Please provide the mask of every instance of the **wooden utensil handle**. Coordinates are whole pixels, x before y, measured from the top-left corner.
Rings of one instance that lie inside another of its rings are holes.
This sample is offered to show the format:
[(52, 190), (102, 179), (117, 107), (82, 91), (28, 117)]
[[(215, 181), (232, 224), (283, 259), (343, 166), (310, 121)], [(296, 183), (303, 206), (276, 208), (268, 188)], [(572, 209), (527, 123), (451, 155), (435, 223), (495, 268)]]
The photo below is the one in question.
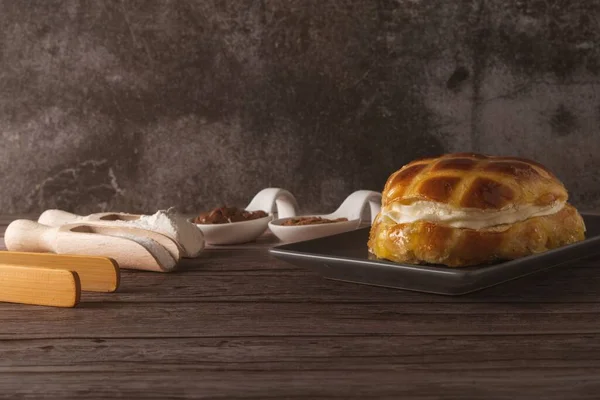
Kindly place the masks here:
[(0, 302), (6, 302), (48, 306), (61, 307), (74, 307), (79, 303), (81, 291), (80, 281), (76, 273), (68, 270), (52, 269), (36, 267), (7, 265), (8, 264), (0, 264)]
[(107, 292), (114, 292), (118, 288), (120, 281), (120, 270), (117, 264), (114, 260), (104, 257), (99, 257), (76, 255), (64, 255), (45, 253), (22, 252), (8, 251), (0, 251), (0, 264), (5, 264), (19, 266), (27, 266), (69, 270), (77, 273), (79, 277), (82, 291)]
[(50, 209), (43, 212), (38, 219), (38, 223), (49, 226), (54, 227), (62, 225), (76, 222), (80, 221), (84, 219), (84, 217), (79, 215), (56, 209)]
[(7, 228), (4, 237), (6, 246), (9, 251), (36, 252), (55, 252), (54, 245), (57, 228), (52, 228), (29, 220), (21, 219), (12, 222)]

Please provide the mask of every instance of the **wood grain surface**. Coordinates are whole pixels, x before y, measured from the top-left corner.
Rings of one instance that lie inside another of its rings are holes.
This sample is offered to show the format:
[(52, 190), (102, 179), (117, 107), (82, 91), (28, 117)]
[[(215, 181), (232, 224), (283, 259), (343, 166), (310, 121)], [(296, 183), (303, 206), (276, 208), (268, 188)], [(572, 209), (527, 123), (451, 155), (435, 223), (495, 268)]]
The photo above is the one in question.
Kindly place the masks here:
[[(190, 399), (195, 398), (218, 399), (532, 399), (597, 399), (600, 387), (600, 259), (591, 259), (556, 268), (466, 296), (448, 297), (329, 281), (311, 272), (273, 259), (265, 250), (276, 241), (267, 235), (254, 245), (210, 248), (196, 260), (185, 260), (179, 273), (165, 274), (137, 271), (122, 271), (121, 287), (114, 293), (83, 293), (79, 306), (70, 310), (0, 303), (0, 399)], [(0, 231), (16, 216), (0, 216)]]

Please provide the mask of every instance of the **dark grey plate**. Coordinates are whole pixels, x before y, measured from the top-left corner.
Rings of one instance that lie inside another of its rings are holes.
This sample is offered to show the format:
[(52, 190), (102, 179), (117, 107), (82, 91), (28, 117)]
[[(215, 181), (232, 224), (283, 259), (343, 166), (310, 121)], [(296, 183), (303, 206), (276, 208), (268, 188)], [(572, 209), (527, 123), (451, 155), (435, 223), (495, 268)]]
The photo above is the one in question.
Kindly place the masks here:
[(379, 260), (369, 259), (367, 245), (369, 227), (336, 235), (300, 242), (282, 245), (270, 249), (270, 253), (277, 258), (296, 265), (316, 270), (326, 278), (341, 281), (447, 295), (461, 295), (492, 286), (582, 258), (600, 253), (600, 215), (582, 214), (586, 224), (586, 240), (539, 254), (511, 261), (477, 267), (456, 268), (402, 264)]

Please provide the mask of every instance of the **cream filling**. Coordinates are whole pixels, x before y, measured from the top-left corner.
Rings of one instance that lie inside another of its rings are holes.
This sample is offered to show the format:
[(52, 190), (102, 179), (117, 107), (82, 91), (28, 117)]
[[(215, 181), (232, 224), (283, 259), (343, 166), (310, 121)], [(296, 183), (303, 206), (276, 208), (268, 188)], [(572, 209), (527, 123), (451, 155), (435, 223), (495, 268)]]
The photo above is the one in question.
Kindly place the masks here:
[(554, 214), (560, 211), (564, 207), (565, 202), (556, 202), (547, 206), (524, 205), (505, 208), (501, 210), (484, 210), (473, 208), (455, 208), (442, 203), (427, 201), (418, 201), (408, 205), (404, 205), (395, 203), (383, 208), (381, 215), (389, 218), (399, 224), (423, 221), (438, 223), (457, 228), (480, 229), (490, 228), (523, 221), (529, 218)]

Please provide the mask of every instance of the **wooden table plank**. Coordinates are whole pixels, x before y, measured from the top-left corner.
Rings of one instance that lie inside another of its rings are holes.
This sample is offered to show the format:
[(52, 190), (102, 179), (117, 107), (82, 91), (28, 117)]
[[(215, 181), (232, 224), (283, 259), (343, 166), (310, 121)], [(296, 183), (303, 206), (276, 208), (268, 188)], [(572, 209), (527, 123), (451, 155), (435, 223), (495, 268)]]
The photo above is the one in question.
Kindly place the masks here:
[[(552, 400), (576, 399), (596, 399), (600, 388), (600, 368), (545, 368), (542, 375), (524, 365), (520, 368), (454, 371), (440, 370), (397, 369), (392, 366), (383, 371), (297, 371), (220, 371), (214, 372), (167, 369), (162, 371), (89, 373), (12, 373), (0, 374), (0, 387), (10, 388), (10, 392), (0, 392), (0, 399), (24, 398), (33, 394), (44, 393), (45, 398), (76, 399), (95, 399), (100, 398), (123, 399), (187, 399), (191, 398), (214, 399), (302, 399), (306, 400), (331, 399), (474, 399), (503, 399), (507, 400), (541, 398)], [(515, 385), (507, 387), (505, 382), (513, 380)]]
[(25, 372), (45, 371), (70, 372), (79, 370), (104, 372), (114, 370), (135, 370), (146, 364), (149, 370), (165, 365), (216, 371), (225, 369), (254, 371), (269, 370), (356, 370), (383, 369), (391, 365), (408, 367), (458, 369), (489, 368), (504, 366), (522, 366), (523, 362), (542, 368), (561, 368), (583, 366), (584, 360), (587, 367), (600, 367), (600, 334), (553, 335), (499, 335), (473, 336), (320, 336), (304, 337), (298, 336), (272, 337), (156, 338), (56, 339), (49, 341), (45, 339), (12, 339), (3, 341), (0, 347), (0, 373), (14, 371)]
[(23, 338), (156, 337), (199, 337), (359, 335), (460, 335), (533, 334), (600, 333), (600, 306), (596, 304), (544, 304), (522, 307), (518, 305), (465, 303), (447, 304), (415, 303), (411, 304), (333, 304), (309, 303), (230, 303), (220, 302), (215, 304), (189, 303), (164, 304), (160, 303), (91, 303), (76, 309), (59, 310), (39, 307), (3, 304), (0, 310), (2, 321), (0, 328), (0, 339), (19, 337)]

